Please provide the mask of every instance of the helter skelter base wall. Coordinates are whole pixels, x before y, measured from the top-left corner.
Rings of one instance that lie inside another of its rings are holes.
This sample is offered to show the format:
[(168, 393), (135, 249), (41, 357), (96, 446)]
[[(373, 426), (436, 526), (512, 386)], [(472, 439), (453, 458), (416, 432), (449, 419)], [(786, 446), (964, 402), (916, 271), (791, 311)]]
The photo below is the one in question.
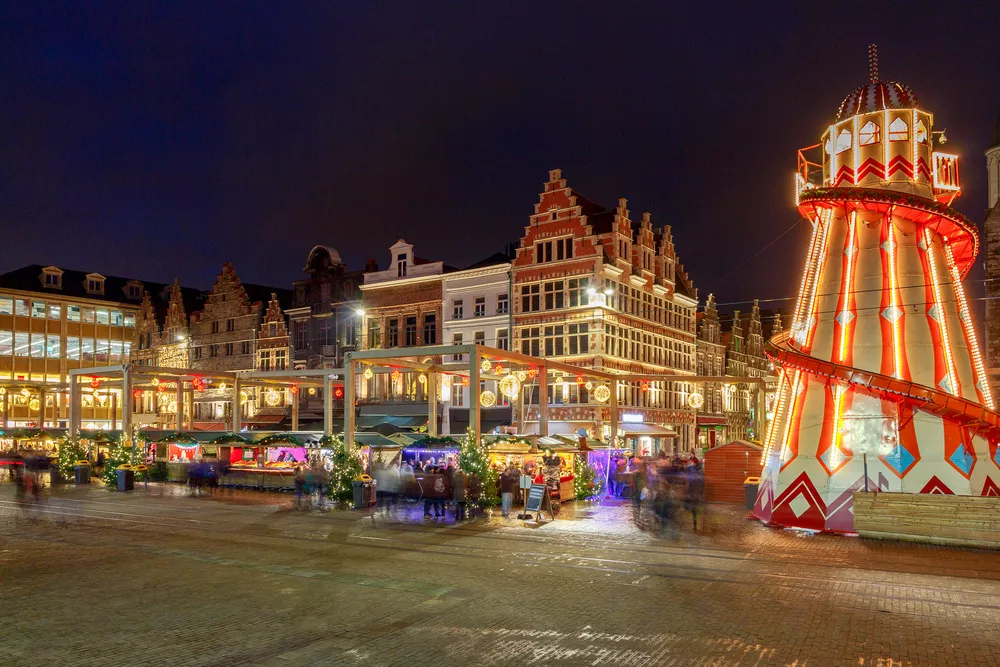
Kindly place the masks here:
[(753, 515), (766, 522), (817, 530), (854, 532), (853, 493), (865, 490), (865, 461), (870, 492), (991, 496), (1000, 496), (1000, 452), (996, 443), (976, 433), (976, 428), (851, 387), (803, 372), (782, 376), (790, 395), (796, 389), (787, 418), (782, 446), (773, 448), (767, 455)]

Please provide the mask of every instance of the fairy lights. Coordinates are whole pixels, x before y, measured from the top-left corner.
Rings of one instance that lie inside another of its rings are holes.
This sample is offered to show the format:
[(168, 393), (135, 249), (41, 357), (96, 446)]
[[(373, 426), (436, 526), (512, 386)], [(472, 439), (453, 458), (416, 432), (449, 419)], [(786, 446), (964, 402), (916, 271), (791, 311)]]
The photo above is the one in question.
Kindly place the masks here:
[(895, 378), (902, 379), (902, 355), (900, 341), (900, 321), (903, 317), (902, 311), (898, 306), (896, 259), (897, 244), (890, 212), (885, 223), (888, 225), (887, 231), (890, 292), (890, 306), (892, 314), (891, 321), (893, 344), (893, 374)]
[(797, 406), (801, 385), (801, 371), (796, 370), (790, 398), (789, 414), (785, 424), (784, 434), (780, 459), (784, 463), (787, 459), (792, 425), (795, 420), (795, 410)]
[(923, 233), (926, 246), (926, 253), (928, 258), (935, 303), (938, 314), (937, 318), (942, 338), (946, 362), (949, 385), (948, 392), (957, 395), (957, 385), (955, 379), (955, 372), (945, 314), (942, 304), (940, 287), (932, 243), (932, 232), (925, 226)]
[(888, 139), (889, 111), (885, 110), (883, 113), (883, 123), (881, 135), (881, 139), (883, 146), (883, 172), (884, 178), (887, 182), (890, 178), (889, 174), (890, 154), (890, 143)]
[(919, 180), (919, 176), (918, 161), (919, 157), (918, 152), (918, 142), (916, 138), (917, 114), (916, 108), (912, 111), (911, 122), (911, 127), (913, 128), (913, 132), (910, 137), (912, 149), (912, 166), (913, 170), (912, 175), (913, 181), (916, 182)]
[(835, 126), (831, 125), (828, 130), (828, 140), (827, 145), (830, 158), (830, 181), (831, 185), (836, 186), (837, 176), (837, 149), (835, 145)]
[(838, 315), (841, 320), (839, 348), (839, 361), (846, 361), (847, 351), (849, 320), (849, 316), (853, 315), (850, 302), (853, 289), (853, 271), (856, 255), (855, 243), (856, 221), (856, 211), (852, 211), (848, 217), (848, 241), (844, 253), (849, 253), (846, 262), (846, 269), (842, 292), (844, 298), (843, 309)]
[(860, 148), (859, 131), (858, 126), (859, 118), (856, 114), (852, 119), (853, 159), (853, 163), (852, 183), (857, 185), (858, 181), (858, 176), (860, 165)]
[(809, 246), (809, 252), (807, 256), (794, 313), (793, 328), (793, 335), (799, 344), (803, 343), (805, 339), (804, 330), (805, 325), (802, 319), (802, 307), (805, 296), (807, 283), (813, 269), (813, 265), (820, 228), (820, 221), (816, 217), (813, 221), (813, 230)]
[(813, 282), (808, 305), (805, 311), (805, 331), (802, 346), (807, 350), (811, 348), (813, 329), (812, 322), (814, 307), (818, 298), (819, 286), (823, 270), (827, 246), (830, 234), (831, 220), (833, 214), (832, 210), (827, 209), (821, 217), (822, 229), (816, 257), (814, 261)]
[(983, 362), (964, 290), (954, 258), (952, 250), (949, 244), (944, 244), (947, 263), (952, 276), (954, 290), (958, 304), (960, 316), (967, 344), (972, 353), (973, 366), (977, 390), (982, 402), (991, 409), (995, 409), (993, 398), (986, 375)]
[(777, 427), (782, 418), (782, 414), (786, 395), (786, 382), (788, 379), (788, 374), (783, 368), (780, 373), (778, 382), (777, 403), (774, 417), (770, 422), (765, 441), (765, 446), (762, 452), (761, 459), (761, 463), (764, 464), (773, 446), (773, 442)]

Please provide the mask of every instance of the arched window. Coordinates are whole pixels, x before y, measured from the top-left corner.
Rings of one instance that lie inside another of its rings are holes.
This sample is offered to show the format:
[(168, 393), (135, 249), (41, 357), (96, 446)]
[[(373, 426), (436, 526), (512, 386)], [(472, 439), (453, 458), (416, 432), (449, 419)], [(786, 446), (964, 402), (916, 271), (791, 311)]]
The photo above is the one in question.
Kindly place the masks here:
[(879, 143), (880, 139), (880, 130), (879, 126), (870, 120), (860, 129), (859, 136), (859, 145), (864, 146)]
[(914, 132), (916, 141), (922, 144), (928, 144), (928, 135), (926, 127), (922, 120), (918, 120), (915, 126), (915, 130)]
[(843, 129), (837, 136), (836, 145), (836, 153), (841, 153), (851, 148), (852, 146), (852, 139), (851, 134), (847, 129)]
[(889, 124), (889, 139), (891, 142), (900, 141), (905, 141), (909, 139), (908, 130), (908, 125), (902, 118), (898, 117)]

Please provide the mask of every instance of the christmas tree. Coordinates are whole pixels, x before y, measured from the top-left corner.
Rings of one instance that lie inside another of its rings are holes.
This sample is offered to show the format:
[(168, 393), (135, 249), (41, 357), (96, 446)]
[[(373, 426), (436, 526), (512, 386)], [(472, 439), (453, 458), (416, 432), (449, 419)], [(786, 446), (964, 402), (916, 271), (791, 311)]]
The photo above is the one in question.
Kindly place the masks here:
[(576, 499), (582, 500), (598, 496), (604, 491), (604, 480), (588, 462), (585, 454), (578, 454), (575, 458), (573, 467), (574, 481), (574, 493)]
[(353, 496), (353, 482), (364, 472), (362, 459), (357, 451), (349, 452), (342, 437), (338, 436), (325, 436), (319, 443), (324, 446), (329, 447), (333, 450), (330, 458), (333, 466), (328, 494), (333, 499), (340, 501), (350, 501)]
[(489, 450), (481, 438), (477, 441), (470, 427), (460, 441), (459, 464), (460, 469), (468, 475), (473, 473), (477, 475), (481, 483), (481, 503), (485, 506), (493, 506), (499, 503), (497, 488), (498, 474), (489, 464)]

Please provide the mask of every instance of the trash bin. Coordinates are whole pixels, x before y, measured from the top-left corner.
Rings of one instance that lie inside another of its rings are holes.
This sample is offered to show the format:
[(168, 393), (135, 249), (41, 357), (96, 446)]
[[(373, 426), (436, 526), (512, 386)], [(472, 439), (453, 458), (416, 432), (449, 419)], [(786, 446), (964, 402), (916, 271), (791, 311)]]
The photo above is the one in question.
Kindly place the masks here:
[(744, 482), (745, 490), (745, 509), (752, 510), (756, 500), (760, 479), (759, 477), (747, 477)]
[(117, 484), (117, 490), (122, 491), (129, 491), (134, 490), (134, 483), (135, 475), (134, 470), (130, 467), (121, 466), (116, 470)]
[(89, 462), (85, 461), (79, 461), (74, 464), (74, 481), (76, 485), (87, 485), (90, 483), (91, 469)]
[(373, 490), (374, 486), (371, 476), (363, 475), (352, 482), (353, 490), (353, 509), (360, 509), (368, 507), (374, 504), (374, 494)]

